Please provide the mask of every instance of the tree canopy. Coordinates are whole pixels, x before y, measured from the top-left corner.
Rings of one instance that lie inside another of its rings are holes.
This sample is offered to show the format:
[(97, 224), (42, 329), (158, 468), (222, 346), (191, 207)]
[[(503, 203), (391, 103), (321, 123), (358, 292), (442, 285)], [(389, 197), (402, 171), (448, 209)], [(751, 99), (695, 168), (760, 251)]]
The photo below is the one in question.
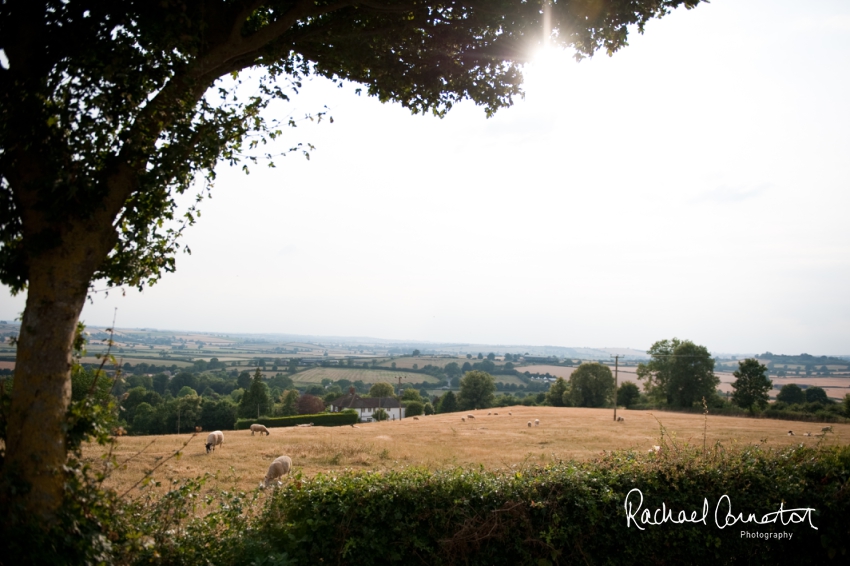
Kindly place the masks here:
[(687, 407), (691, 406), (703, 397), (709, 398), (715, 391), (719, 381), (714, 372), (714, 361), (707, 349), (688, 340), (673, 339), (655, 342), (647, 353), (652, 357), (649, 362), (639, 364), (637, 370), (638, 379), (643, 380), (645, 389), (650, 395), (672, 405)]
[(739, 367), (733, 374), (737, 380), (732, 384), (733, 390), (732, 401), (740, 407), (752, 410), (756, 407), (763, 408), (769, 401), (769, 392), (773, 386), (772, 382), (767, 376), (767, 367), (754, 358), (739, 361)]
[(606, 405), (613, 399), (615, 383), (614, 378), (609, 367), (598, 362), (582, 363), (569, 377), (569, 398), (573, 406), (582, 407), (602, 407)]
[(481, 371), (473, 370), (465, 374), (460, 381), (460, 390), (457, 398), (458, 408), (461, 410), (467, 410), (487, 408), (493, 406), (494, 402), (495, 382), (494, 378), (490, 374)]
[(369, 394), (370, 397), (395, 397), (395, 391), (393, 385), (389, 383), (383, 382), (379, 382), (374, 384), (370, 387)]
[(782, 386), (782, 387), (777, 395), (777, 401), (783, 402), (789, 404), (798, 404), (806, 402), (806, 396), (802, 389), (796, 384), (790, 383)]
[[(63, 480), (58, 473), (67, 458), (62, 426), (70, 400), (70, 355), (76, 323), (93, 283), (144, 288), (174, 270), (180, 235), (199, 215), (195, 205), (181, 212), (176, 201), (199, 178), (206, 179), (196, 202), (211, 188), (219, 162), (246, 167), (262, 159), (274, 166), (280, 153), (307, 152), (309, 146), (287, 144), (288, 150), (274, 146), (294, 119), (273, 119), (265, 111), (275, 100), (285, 104), (308, 76), (359, 83), (366, 94), (398, 103), (413, 112), (442, 116), (461, 100), (473, 100), (488, 116), (521, 95), (522, 64), (543, 41), (574, 49), (580, 58), (601, 50), (611, 53), (626, 45), (630, 25), (642, 32), (646, 23), (678, 6), (694, 7), (701, 0), (554, 1), (500, 0), (167, 0), (163, 2), (75, 0), (8, 0), (0, 4), (0, 47), (6, 57), (0, 73), (0, 281), (14, 292), (28, 291), (18, 343), (3, 474), (12, 468), (33, 487), (23, 498), (37, 516), (51, 516), (61, 505)], [(253, 71), (256, 83), (240, 91), (246, 71)]]

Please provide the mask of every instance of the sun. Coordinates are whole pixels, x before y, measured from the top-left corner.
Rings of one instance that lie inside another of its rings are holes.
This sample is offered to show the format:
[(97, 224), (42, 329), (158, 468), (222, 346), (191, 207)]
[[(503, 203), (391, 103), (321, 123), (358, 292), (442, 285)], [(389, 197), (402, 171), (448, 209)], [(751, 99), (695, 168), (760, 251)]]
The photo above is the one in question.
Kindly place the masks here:
[(544, 46), (535, 52), (531, 59), (523, 68), (524, 82), (524, 89), (529, 100), (542, 99), (549, 99), (564, 94), (570, 83), (570, 72), (576, 63), (566, 50), (552, 46)]

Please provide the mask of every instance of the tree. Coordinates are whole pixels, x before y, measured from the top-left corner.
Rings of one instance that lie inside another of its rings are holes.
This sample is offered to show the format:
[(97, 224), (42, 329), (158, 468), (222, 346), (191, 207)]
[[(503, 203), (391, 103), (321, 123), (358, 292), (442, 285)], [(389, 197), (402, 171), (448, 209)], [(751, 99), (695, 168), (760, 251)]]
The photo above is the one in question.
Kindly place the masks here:
[(424, 405), (424, 407), (423, 411), (425, 415), (431, 415), (436, 413), (435, 409), (432, 403), (427, 401)]
[(410, 417), (422, 415), (424, 412), (424, 404), (420, 401), (409, 401), (404, 403), (405, 411), (405, 417)]
[(790, 405), (806, 403), (806, 396), (802, 389), (798, 385), (791, 383), (783, 386), (777, 395), (777, 401), (786, 403)]
[(369, 391), (369, 397), (394, 397), (394, 388), (392, 384), (384, 382), (379, 382), (372, 385)]
[(240, 418), (250, 418), (270, 414), (272, 410), (272, 402), (269, 393), (268, 387), (264, 381), (259, 366), (256, 370), (250, 385), (241, 399), (239, 403), (238, 414)]
[(380, 422), (381, 421), (385, 421), (389, 419), (389, 415), (383, 408), (379, 408), (374, 411), (372, 416), (373, 420)]
[(634, 382), (627, 381), (622, 383), (617, 390), (617, 402), (618, 406), (623, 406), (628, 408), (638, 400), (640, 396), (640, 392), (638, 387)]
[(768, 368), (757, 360), (752, 358), (739, 361), (739, 368), (732, 373), (736, 379), (732, 385), (733, 389), (732, 400), (737, 406), (753, 411), (755, 407), (764, 408), (769, 400), (768, 392), (772, 389), (773, 383), (767, 376)]
[(561, 407), (565, 406), (565, 399), (564, 397), (568, 390), (567, 382), (560, 375), (550, 387), (546, 395), (546, 401), (550, 406)]
[(811, 403), (815, 402), (825, 404), (829, 403), (829, 399), (827, 394), (823, 388), (816, 386), (810, 386), (805, 391), (805, 399), (807, 403)]
[(324, 412), (325, 408), (323, 400), (315, 395), (305, 394), (300, 396), (297, 407), (298, 414), (316, 414)]
[[(3, 474), (12, 469), (35, 487), (22, 496), (31, 510), (47, 518), (60, 507), (63, 479), (56, 473), (66, 461), (62, 425), (69, 402), (70, 354), (76, 322), (93, 281), (142, 288), (174, 270), (182, 227), (167, 222), (180, 217), (175, 196), (189, 190), (198, 175), (214, 180), (213, 167), (222, 160), (239, 166), (244, 158), (264, 158), (250, 151), (282, 136), (279, 125), (264, 118), (263, 110), (274, 100), (288, 101), (287, 80), (296, 88), (308, 74), (362, 83), (367, 93), (384, 101), (396, 101), (412, 111), (442, 115), (461, 99), (472, 99), (490, 114), (507, 105), (521, 92), (521, 63), (543, 38), (540, 4), (521, 0), (444, 2), (270, 0), (242, 1), (106, 2), (46, 0), (39, 5), (13, 0), (0, 4), (0, 46), (8, 62), (0, 68), (0, 280), (15, 293), (28, 290), (19, 338)], [(558, 2), (548, 12), (551, 43), (573, 46), (581, 57), (602, 49), (611, 53), (626, 45), (629, 25), (642, 30), (646, 22), (681, 4), (693, 6), (701, 0), (638, 0), (606, 3)], [(255, 95), (236, 97), (241, 71), (261, 67)], [(182, 218), (182, 226), (192, 226), (198, 211), (192, 206)]]
[(581, 364), (569, 377), (569, 398), (573, 406), (582, 407), (602, 407), (610, 402), (614, 394), (615, 385), (613, 376), (608, 366), (595, 362)]
[(443, 395), (437, 408), (439, 414), (456, 412), (458, 410), (457, 403), (457, 399), (455, 395), (452, 391), (448, 391)]
[(493, 361), (497, 358), (496, 357), (495, 353), (491, 352), (487, 354), (487, 359)]
[(664, 340), (654, 343), (648, 352), (652, 358), (649, 362), (639, 364), (637, 370), (638, 379), (643, 380), (645, 389), (651, 396), (673, 405), (689, 407), (702, 398), (712, 396), (720, 380), (714, 375), (714, 361), (707, 349), (687, 340), (681, 341), (674, 337), (672, 340)]
[(420, 350), (416, 349), (414, 349), (411, 355), (415, 357), (420, 356)]
[(299, 398), (299, 391), (290, 389), (284, 392), (281, 396), (281, 412), (282, 416), (293, 416), (297, 414), (297, 406)]
[(460, 380), (460, 390), (457, 398), (459, 410), (481, 409), (491, 407), (494, 403), (495, 382), (492, 376), (485, 372), (475, 370), (466, 373)]
[(404, 389), (401, 396), (401, 401), (413, 401), (420, 402), (422, 401), (422, 397), (419, 391), (411, 387)]

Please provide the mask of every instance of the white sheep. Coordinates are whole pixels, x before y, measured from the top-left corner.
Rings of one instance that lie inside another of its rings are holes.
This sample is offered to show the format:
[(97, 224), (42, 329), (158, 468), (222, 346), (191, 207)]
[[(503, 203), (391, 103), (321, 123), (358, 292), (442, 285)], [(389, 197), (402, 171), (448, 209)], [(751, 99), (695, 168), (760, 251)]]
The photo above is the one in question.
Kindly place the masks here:
[(255, 432), (259, 432), (261, 435), (264, 433), (269, 436), (270, 432), (264, 425), (260, 424), (252, 424), (251, 426), (250, 424), (251, 435), (253, 436)]
[(794, 432), (791, 430), (788, 431), (788, 436), (794, 436)]
[(539, 419), (535, 419), (534, 424), (535, 426), (539, 426), (540, 424), (540, 423)]
[(805, 432), (803, 435), (803, 436), (810, 437), (813, 435), (809, 432)]
[(617, 421), (620, 422), (624, 422), (624, 418), (620, 416), (621, 417), (617, 417)]
[(471, 419), (475, 419), (475, 416), (470, 414), (471, 415), (467, 415), (467, 418), (473, 420)]
[(528, 421), (527, 425), (530, 429), (532, 426), (532, 422), (530, 421)]
[(309, 423), (307, 424), (300, 424), (296, 426), (298, 427), (310, 427), (314, 426), (313, 423)]
[(208, 453), (215, 450), (215, 446), (219, 446), (223, 445), (223, 433), (220, 431), (214, 431), (209, 434), (205, 445), (207, 454)]
[(824, 432), (832, 432), (833, 427), (831, 426), (826, 426), (821, 429), (823, 433)]
[(269, 467), (264, 479), (262, 486), (267, 488), (271, 482), (289, 473), (292, 468), (292, 461), (290, 457), (284, 455), (275, 459)]

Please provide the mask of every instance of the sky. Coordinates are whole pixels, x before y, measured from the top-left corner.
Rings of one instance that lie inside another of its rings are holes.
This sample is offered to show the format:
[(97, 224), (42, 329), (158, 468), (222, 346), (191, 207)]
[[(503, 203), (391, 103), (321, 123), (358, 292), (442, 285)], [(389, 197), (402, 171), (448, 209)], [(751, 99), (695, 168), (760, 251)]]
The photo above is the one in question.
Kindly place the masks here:
[[(201, 205), (202, 217), (183, 239), (193, 254), (177, 256), (177, 271), (145, 291), (97, 293), (80, 318), (95, 326), (142, 327), (213, 332), (310, 334), (467, 343), (646, 348), (664, 338), (690, 339), (712, 351), (850, 355), (850, 1), (715, 0), (690, 11), (682, 9), (651, 23), (620, 52), (575, 63), (568, 54), (541, 54), (527, 70), (526, 97), (487, 120), (482, 108), (461, 103), (443, 120), (410, 112), (320, 80), (308, 82), (291, 104), (274, 111), (297, 118), (328, 106), (334, 123), (302, 121), (287, 133), (283, 144), (313, 143), (310, 161), (290, 154), (273, 169), (254, 167), (249, 175), (222, 165), (211, 198)], [(23, 310), (24, 298), (2, 293), (0, 318), (11, 321)]]

